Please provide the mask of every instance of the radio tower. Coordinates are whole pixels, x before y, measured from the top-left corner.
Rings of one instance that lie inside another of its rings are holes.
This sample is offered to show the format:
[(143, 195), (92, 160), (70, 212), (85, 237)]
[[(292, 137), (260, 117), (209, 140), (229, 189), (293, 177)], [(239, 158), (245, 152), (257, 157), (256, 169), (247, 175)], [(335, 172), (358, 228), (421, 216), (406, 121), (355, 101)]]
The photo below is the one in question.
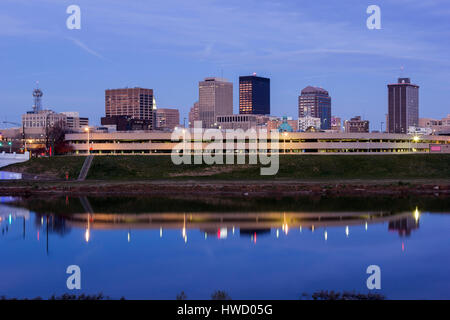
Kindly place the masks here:
[(33, 112), (36, 113), (37, 113), (42, 110), (41, 107), (41, 102), (43, 94), (43, 93), (39, 88), (39, 83), (37, 80), (36, 85), (36, 89), (33, 90), (33, 94), (32, 94), (34, 99)]

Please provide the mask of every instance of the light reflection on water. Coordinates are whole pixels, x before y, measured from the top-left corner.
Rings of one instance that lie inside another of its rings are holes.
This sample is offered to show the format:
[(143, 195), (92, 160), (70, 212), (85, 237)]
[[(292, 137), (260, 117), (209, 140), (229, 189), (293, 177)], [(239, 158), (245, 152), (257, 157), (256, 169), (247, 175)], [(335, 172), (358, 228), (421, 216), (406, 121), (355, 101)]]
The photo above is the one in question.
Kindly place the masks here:
[(0, 294), (12, 297), (45, 297), (66, 292), (66, 267), (73, 264), (80, 265), (82, 272), (82, 293), (102, 292), (114, 298), (163, 299), (174, 299), (177, 293), (184, 291), (190, 299), (208, 299), (214, 290), (226, 290), (233, 299), (298, 299), (302, 293), (312, 293), (319, 290), (355, 290), (366, 294), (366, 267), (372, 264), (380, 265), (382, 272), (382, 292), (389, 298), (449, 298), (450, 276), (447, 271), (450, 266), (447, 250), (449, 243), (450, 215), (424, 212), (419, 209), (392, 212), (387, 210), (348, 211), (224, 212), (185, 212), (125, 213), (117, 214), (94, 212), (86, 197), (82, 201), (84, 212), (74, 213), (34, 213), (22, 207), (13, 207), (7, 204), (0, 204), (0, 252), (1, 260)]
[(20, 173), (10, 172), (4, 171), (0, 171), (0, 180), (18, 180), (22, 179), (22, 174)]

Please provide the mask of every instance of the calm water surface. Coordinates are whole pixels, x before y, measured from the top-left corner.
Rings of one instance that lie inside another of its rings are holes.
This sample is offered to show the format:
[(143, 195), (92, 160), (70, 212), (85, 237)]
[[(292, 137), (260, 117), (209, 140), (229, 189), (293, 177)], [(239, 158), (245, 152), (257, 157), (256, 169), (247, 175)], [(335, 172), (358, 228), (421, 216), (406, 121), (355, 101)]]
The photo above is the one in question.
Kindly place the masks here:
[(224, 290), (234, 299), (298, 299), (304, 293), (327, 290), (368, 292), (366, 268), (370, 265), (380, 265), (382, 273), (382, 289), (375, 292), (384, 294), (388, 298), (414, 299), (425, 298), (450, 299), (450, 210), (447, 200), (438, 199), (422, 201), (415, 199), (398, 200), (388, 199), (366, 201), (332, 200), (278, 199), (265, 203), (234, 199), (206, 203), (162, 199), (128, 198), (124, 199), (90, 198), (20, 199), (3, 197), (0, 204), (0, 295), (11, 297), (45, 297), (66, 292), (67, 266), (75, 264), (82, 268), (82, 293), (103, 293), (113, 298), (144, 299), (174, 299), (179, 292), (184, 291), (190, 299), (208, 299), (214, 290)]

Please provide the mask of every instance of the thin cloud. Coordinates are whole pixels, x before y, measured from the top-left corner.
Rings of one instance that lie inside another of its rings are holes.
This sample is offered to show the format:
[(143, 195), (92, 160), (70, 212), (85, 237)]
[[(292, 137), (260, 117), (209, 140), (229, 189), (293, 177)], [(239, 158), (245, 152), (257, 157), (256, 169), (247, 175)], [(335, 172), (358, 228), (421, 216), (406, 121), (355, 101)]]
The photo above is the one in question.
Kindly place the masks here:
[(95, 51), (91, 49), (85, 44), (79, 40), (71, 37), (67, 37), (67, 39), (68, 39), (74, 43), (74, 44), (82, 49), (86, 52), (92, 55), (101, 59), (105, 59), (102, 55)]

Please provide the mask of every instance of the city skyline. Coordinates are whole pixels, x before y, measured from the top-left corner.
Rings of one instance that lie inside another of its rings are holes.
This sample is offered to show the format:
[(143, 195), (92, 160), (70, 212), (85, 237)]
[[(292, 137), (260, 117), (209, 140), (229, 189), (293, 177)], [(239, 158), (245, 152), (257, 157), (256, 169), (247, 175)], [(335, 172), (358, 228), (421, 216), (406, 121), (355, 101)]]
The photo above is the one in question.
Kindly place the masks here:
[[(324, 88), (318, 87), (308, 86), (301, 90), (297, 100), (298, 104), (297, 108), (298, 112), (298, 119), (302, 118), (302, 115), (311, 116), (310, 112), (317, 112), (316, 116), (323, 121), (330, 123), (330, 130), (332, 117), (336, 117), (341, 118), (341, 115), (336, 113), (333, 109), (330, 108), (331, 104), (331, 97), (328, 92)], [(330, 105), (328, 108), (328, 115), (325, 120), (318, 116), (318, 110), (314, 111), (315, 107), (304, 107), (303, 105), (302, 98), (305, 98), (305, 94), (306, 90), (318, 90), (318, 92), (323, 92), (329, 100)], [(139, 90), (146, 90), (151, 92), (152, 98), (150, 104), (155, 104), (150, 108), (157, 110), (156, 105), (157, 105), (153, 89), (138, 87), (123, 87), (125, 88), (105, 89), (104, 91), (106, 104), (108, 100), (108, 92), (125, 92)], [(398, 78), (397, 84), (395, 81), (386, 84), (388, 89), (388, 95), (387, 112), (384, 119), (386, 122), (382, 121), (380, 126), (386, 125), (386, 131), (390, 131), (387, 127), (389, 123), (387, 116), (390, 114), (390, 93), (393, 86), (401, 85), (400, 81), (407, 81), (410, 85), (410, 78)], [(61, 112), (46, 106), (44, 103), (41, 107), (43, 92), (39, 86), (39, 81), (36, 81), (37, 86), (32, 92), (33, 99), (34, 103), (32, 104), (31, 109), (34, 110), (37, 102), (35, 95), (36, 90), (40, 92), (39, 103), (39, 108), (45, 111), (53, 111), (61, 114)], [(200, 99), (201, 93), (202, 84), (208, 83), (208, 81), (215, 81), (219, 83), (223, 82), (230, 85), (230, 95), (233, 100), (233, 81), (229, 81), (226, 79), (215, 77), (206, 77), (203, 81), (199, 81), (199, 91), (198, 100)], [(417, 119), (413, 122), (412, 126), (419, 126), (419, 118), (424, 119), (431, 119), (428, 117), (421, 117), (420, 112), (418, 95), (417, 93), (416, 101), (415, 114)], [(237, 113), (235, 109), (236, 107), (233, 103), (232, 108), (233, 112), (228, 112), (222, 111), (220, 115), (236, 115), (241, 114), (241, 102), (239, 102)], [(187, 115), (182, 119), (180, 115), (180, 125), (186, 122), (186, 126), (188, 126), (190, 122), (190, 114), (192, 106), (188, 108)], [(251, 76), (239, 76), (239, 94), (241, 94), (241, 79), (255, 77), (260, 79), (264, 79), (270, 82), (270, 78), (257, 77), (255, 73)], [(284, 114), (271, 113), (265, 115), (281, 118), (282, 117), (287, 117), (291, 119), (296, 117), (288, 116)], [(166, 108), (168, 107), (162, 107), (163, 110), (168, 109), (178, 110), (181, 113), (180, 109), (176, 107)], [(376, 125), (372, 124), (373, 127), (368, 126), (370, 130), (377, 131)], [(4, 121), (3, 124), (12, 124), (13, 122)], [(101, 125), (101, 120), (100, 123), (94, 123), (93, 126)], [(412, 83), (411, 86), (419, 88), (420, 87)], [(439, 118), (443, 118), (446, 113), (444, 112)], [(194, 101), (193, 105), (198, 104), (198, 101)], [(352, 120), (351, 116), (346, 120)], [(407, 130), (400, 132), (405, 134)], [(204, 120), (209, 123), (214, 120), (208, 121)], [(269, 88), (269, 96), (270, 94), (270, 86)], [(109, 106), (105, 106), (106, 110)], [(227, 110), (232, 109), (226, 107)], [(358, 113), (357, 109), (354, 113)], [(29, 113), (30, 109), (26, 112)], [(328, 128), (322, 128), (323, 130)]]
[(450, 41), (450, 0), (380, 0), (376, 2), (315, 0), (76, 0), (0, 0), (0, 110), (0, 252), (4, 276), (0, 279), (0, 300), (48, 301), (141, 300), (157, 307), (150, 310), (169, 318), (289, 318), (310, 301), (450, 300), (450, 257), (447, 253), (450, 218)]
[[(252, 1), (244, 3), (211, 4), (204, 11), (202, 1), (191, 6), (176, 0), (145, 7), (132, 4), (125, 6), (118, 2), (97, 1), (93, 4), (86, 1), (78, 1), (83, 15), (81, 30), (68, 30), (65, 25), (67, 3), (44, 0), (31, 4), (8, 0), (1, 3), (5, 10), (1, 35), (6, 48), (2, 51), (4, 72), (13, 76), (0, 79), (4, 91), (3, 120), (18, 121), (21, 114), (31, 106), (30, 92), (37, 79), (45, 92), (42, 103), (56, 111), (77, 110), (99, 124), (102, 113), (102, 93), (105, 88), (141, 87), (154, 89), (158, 107), (179, 107), (181, 120), (186, 117), (190, 107), (197, 99), (197, 82), (207, 76), (223, 76), (234, 83), (233, 113), (238, 113), (238, 76), (254, 73), (271, 79), (272, 115), (296, 117), (296, 100), (301, 89), (309, 85), (326, 88), (333, 98), (333, 113), (346, 120), (357, 114), (371, 121), (371, 129), (378, 129), (387, 111), (387, 98), (386, 85), (399, 77), (409, 77), (422, 88), (420, 99), (421, 110), (420, 117), (440, 118), (449, 112), (445, 101), (450, 101), (450, 86), (446, 75), (450, 67), (445, 55), (448, 45), (441, 40), (449, 23), (447, 5), (443, 0), (425, 4), (420, 1), (379, 1), (382, 12), (382, 30), (370, 30), (366, 28), (366, 5), (354, 1), (344, 4), (325, 4), (321, 2), (304, 6), (288, 1), (281, 3), (263, 2), (257, 7), (252, 6)], [(211, 30), (203, 30), (201, 20), (211, 23)], [(310, 13), (320, 10), (324, 13), (322, 18), (315, 18)], [(142, 33), (148, 33), (148, 40), (142, 41)], [(239, 5), (243, 6), (252, 10), (238, 10)], [(246, 35), (241, 32), (242, 28), (248, 28)], [(262, 25), (267, 32), (260, 32)], [(76, 91), (84, 92), (81, 97)], [(119, 35), (133, 35), (124, 38)], [(173, 86), (175, 76), (177, 85)]]

